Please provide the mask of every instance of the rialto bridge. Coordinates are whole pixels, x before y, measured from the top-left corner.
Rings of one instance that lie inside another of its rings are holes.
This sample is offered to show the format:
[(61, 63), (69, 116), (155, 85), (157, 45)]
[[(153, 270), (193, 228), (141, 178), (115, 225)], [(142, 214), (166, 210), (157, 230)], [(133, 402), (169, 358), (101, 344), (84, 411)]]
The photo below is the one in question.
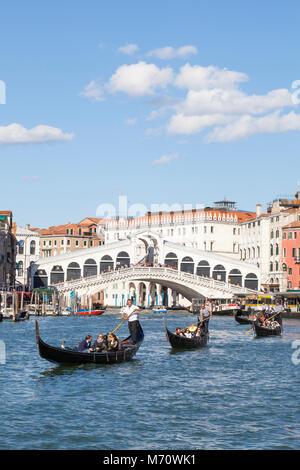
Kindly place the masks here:
[(80, 250), (62, 255), (40, 259), (32, 268), (32, 279), (34, 287), (56, 286), (58, 292), (64, 295), (67, 301), (72, 291), (81, 298), (98, 294), (104, 291), (104, 304), (112, 306), (122, 306), (130, 296), (140, 305), (150, 306), (157, 304), (172, 305), (178, 302), (182, 305), (196, 297), (221, 298), (231, 298), (234, 294), (253, 293), (259, 289), (260, 283), (260, 276), (258, 268), (254, 265), (240, 260), (215, 253), (186, 247), (182, 245), (165, 241), (156, 233), (149, 231), (143, 231), (132, 238), (88, 249)]

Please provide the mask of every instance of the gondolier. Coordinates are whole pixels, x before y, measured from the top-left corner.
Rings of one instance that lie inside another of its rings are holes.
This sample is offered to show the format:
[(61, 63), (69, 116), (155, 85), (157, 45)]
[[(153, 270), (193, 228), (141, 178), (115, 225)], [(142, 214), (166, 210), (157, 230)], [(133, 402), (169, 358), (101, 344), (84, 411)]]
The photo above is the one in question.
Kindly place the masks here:
[(203, 331), (204, 333), (208, 333), (208, 326), (209, 320), (212, 315), (212, 314), (211, 310), (208, 310), (208, 308), (206, 308), (205, 304), (202, 304), (200, 311), (200, 319), (203, 326)]
[(138, 306), (134, 305), (133, 304), (131, 299), (127, 299), (127, 304), (121, 311), (123, 318), (128, 320), (128, 325), (133, 345), (134, 343), (135, 345), (137, 337), (137, 333), (140, 328), (139, 318), (138, 313), (139, 309)]

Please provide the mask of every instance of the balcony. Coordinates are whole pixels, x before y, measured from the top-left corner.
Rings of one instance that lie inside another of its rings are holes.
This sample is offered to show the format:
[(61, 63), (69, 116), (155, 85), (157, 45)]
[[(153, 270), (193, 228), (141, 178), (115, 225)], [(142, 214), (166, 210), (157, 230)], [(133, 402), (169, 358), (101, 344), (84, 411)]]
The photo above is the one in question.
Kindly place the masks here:
[(294, 257), (294, 260), (295, 264), (300, 264), (300, 257)]

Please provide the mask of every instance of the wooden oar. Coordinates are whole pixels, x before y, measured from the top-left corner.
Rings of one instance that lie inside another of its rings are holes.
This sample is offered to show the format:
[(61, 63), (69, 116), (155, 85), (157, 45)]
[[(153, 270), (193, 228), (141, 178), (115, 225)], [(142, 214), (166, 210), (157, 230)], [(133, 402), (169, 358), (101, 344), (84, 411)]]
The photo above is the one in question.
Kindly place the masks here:
[[(281, 313), (282, 312), (279, 312), (275, 314), (268, 319), (266, 320), (270, 320)], [(245, 333), (245, 334), (249, 334), (250, 332), (254, 330), (254, 327), (252, 327), (252, 328)]]

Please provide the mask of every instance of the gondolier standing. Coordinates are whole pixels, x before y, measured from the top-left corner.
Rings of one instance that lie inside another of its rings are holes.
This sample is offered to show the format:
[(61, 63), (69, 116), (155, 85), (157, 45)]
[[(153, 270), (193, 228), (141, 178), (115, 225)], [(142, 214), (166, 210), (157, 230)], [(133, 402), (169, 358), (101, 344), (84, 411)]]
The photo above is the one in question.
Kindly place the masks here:
[(200, 320), (203, 326), (203, 331), (204, 333), (208, 333), (208, 327), (209, 319), (211, 318), (212, 314), (212, 310), (208, 310), (208, 309), (203, 302), (200, 311)]
[(133, 305), (132, 300), (128, 298), (127, 303), (127, 304), (121, 311), (123, 318), (128, 320), (128, 325), (133, 344), (137, 343), (136, 342), (137, 336), (137, 331), (138, 331), (140, 327), (138, 314), (139, 308), (135, 305)]

